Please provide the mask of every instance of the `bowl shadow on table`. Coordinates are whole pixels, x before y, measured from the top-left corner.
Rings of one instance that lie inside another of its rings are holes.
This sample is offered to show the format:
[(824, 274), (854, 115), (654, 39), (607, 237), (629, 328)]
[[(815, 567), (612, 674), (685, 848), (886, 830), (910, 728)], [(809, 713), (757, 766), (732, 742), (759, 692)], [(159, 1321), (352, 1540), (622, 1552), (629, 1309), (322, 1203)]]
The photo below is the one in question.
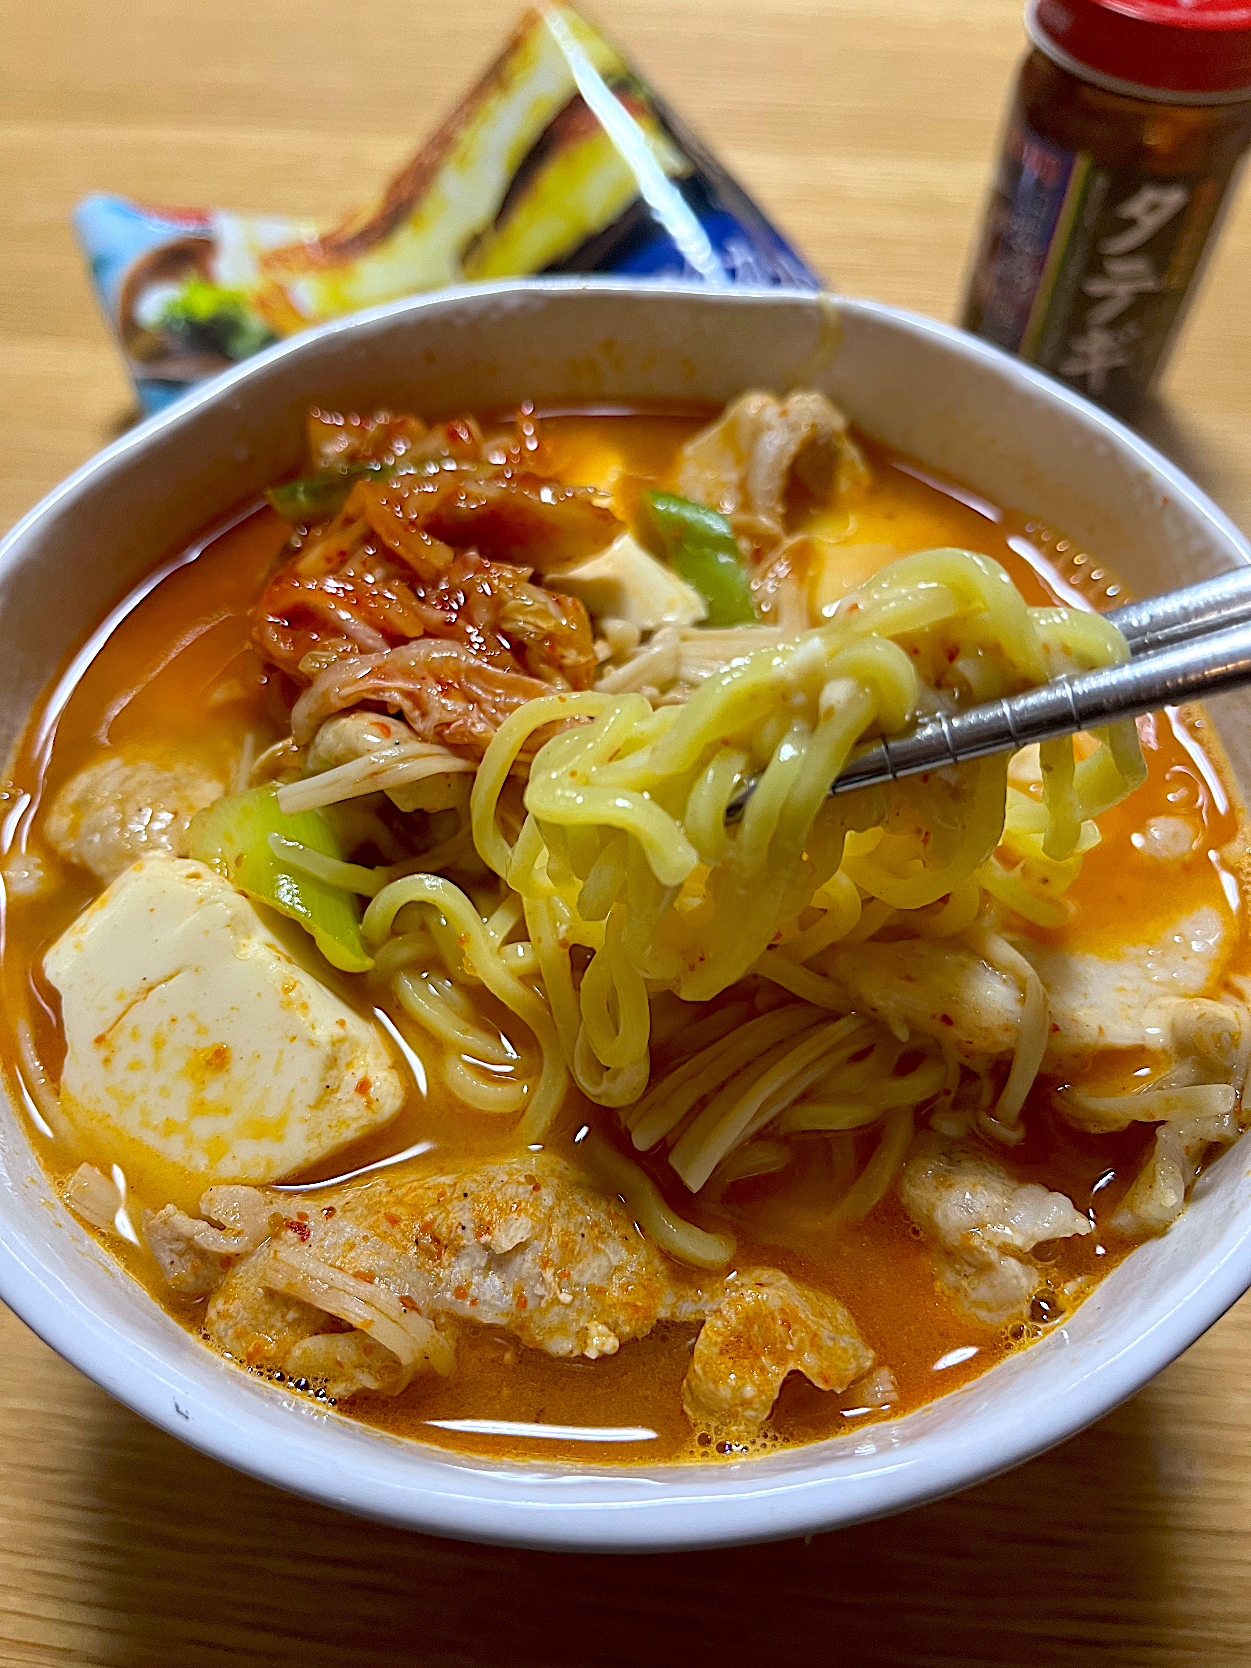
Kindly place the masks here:
[(107, 1668), (203, 1668), (229, 1658), (264, 1668), (295, 1662), (350, 1668), (573, 1668), (716, 1662), (720, 1668), (791, 1666), (797, 1660), (929, 1668), (1174, 1663), (1179, 1657), (1155, 1654), (1169, 1630), (1163, 1608), (1183, 1551), (1171, 1542), (1169, 1498), (1179, 1483), (1159, 1453), (1164, 1411), (1149, 1389), (1092, 1429), (1016, 1472), (904, 1516), (801, 1541), (715, 1552), (600, 1558), (522, 1552), (448, 1542), (370, 1525), (238, 1476), (165, 1436), (99, 1395), (93, 1473), (77, 1480), (108, 1525), (107, 1587), (93, 1595), (112, 1615), (97, 1636)]
[(120, 438), (145, 419), (149, 415), (136, 400), (116, 407), (104, 418), (101, 427), (100, 441), (101, 445), (109, 444)]
[(1240, 460), (1232, 456), (1227, 460), (1210, 434), (1204, 434), (1187, 414), (1163, 397), (1152, 395), (1146, 399), (1134, 418), (1133, 427), (1211, 496), (1218, 505), (1229, 507), (1237, 497), (1240, 483), (1239, 471)]

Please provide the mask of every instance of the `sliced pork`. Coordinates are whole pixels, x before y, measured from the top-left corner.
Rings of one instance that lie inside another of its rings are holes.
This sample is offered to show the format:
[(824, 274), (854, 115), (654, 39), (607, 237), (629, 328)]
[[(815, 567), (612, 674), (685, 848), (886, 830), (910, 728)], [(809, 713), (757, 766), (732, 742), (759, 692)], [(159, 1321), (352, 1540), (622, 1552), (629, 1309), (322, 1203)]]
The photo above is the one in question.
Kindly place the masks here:
[(1093, 1225), (1064, 1194), (1016, 1180), (989, 1152), (971, 1143), (953, 1143), (929, 1132), (915, 1141), (899, 1180), (900, 1197), (910, 1218), (930, 1240), (939, 1284), (957, 1307), (984, 1324), (997, 1325), (1025, 1313), (1044, 1276), (1028, 1255), (1042, 1242), (1091, 1233)]
[(117, 754), (104, 757), (75, 775), (59, 790), (44, 824), (45, 837), (59, 858), (87, 869), (107, 885), (140, 858), (159, 853), (185, 857), (187, 832), (192, 816), (225, 794), (225, 784), (211, 772), (190, 762), (161, 763)]
[(451, 1372), (457, 1332), (467, 1324), (498, 1328), (526, 1346), (560, 1358), (607, 1356), (666, 1322), (702, 1322), (684, 1389), (684, 1404), (694, 1425), (719, 1436), (750, 1437), (766, 1421), (785, 1376), (798, 1370), (821, 1388), (840, 1392), (876, 1364), (842, 1302), (774, 1270), (760, 1267), (712, 1278), (671, 1261), (642, 1236), (622, 1200), (593, 1188), (568, 1162), (541, 1151), (454, 1174), (429, 1176), (403, 1168), (340, 1187), (295, 1191), (219, 1187), (204, 1197), (204, 1222), (169, 1207), (145, 1219), (147, 1238), (174, 1288), (186, 1295), (212, 1293), (204, 1323), (211, 1342), (247, 1366), (317, 1383), (336, 1398), (371, 1389), (395, 1394), (422, 1371)]
[(841, 474), (852, 478), (863, 472), (863, 464), (848, 431), (847, 419), (822, 395), (814, 391), (796, 391), (782, 401), (762, 391), (744, 394), (714, 423), (686, 443), (681, 453), (676, 490), (687, 498), (723, 512), (746, 540), (758, 544), (772, 543), (784, 534), (788, 492), (795, 478), (818, 500), (833, 496)]

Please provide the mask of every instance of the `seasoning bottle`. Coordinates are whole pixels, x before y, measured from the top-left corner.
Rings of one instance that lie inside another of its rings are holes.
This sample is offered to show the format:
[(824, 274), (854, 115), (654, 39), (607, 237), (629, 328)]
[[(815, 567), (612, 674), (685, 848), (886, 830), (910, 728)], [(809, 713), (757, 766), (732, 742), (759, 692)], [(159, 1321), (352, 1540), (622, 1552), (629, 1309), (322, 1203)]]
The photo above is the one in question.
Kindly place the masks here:
[(1025, 21), (1033, 47), (1020, 70), (962, 320), (965, 328), (1027, 359), (1120, 415), (1130, 416), (1163, 367), (1251, 136), (1251, 0), (1029, 0)]

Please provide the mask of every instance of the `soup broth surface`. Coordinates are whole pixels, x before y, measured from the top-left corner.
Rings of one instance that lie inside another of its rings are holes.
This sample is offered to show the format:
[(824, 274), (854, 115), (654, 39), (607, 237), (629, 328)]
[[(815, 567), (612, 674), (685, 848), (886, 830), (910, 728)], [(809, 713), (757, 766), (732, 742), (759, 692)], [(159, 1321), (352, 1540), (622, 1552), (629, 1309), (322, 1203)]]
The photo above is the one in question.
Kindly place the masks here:
[[(39, 970), (43, 954), (100, 888), (85, 871), (59, 866), (40, 836), (44, 808), (74, 774), (109, 752), (200, 762), (230, 783), (246, 761), (287, 733), (288, 700), (249, 644), (249, 615), (288, 538), (290, 526), (266, 505), (247, 506), (124, 598), (52, 687), (16, 755), (7, 792), (7, 862), (26, 854), (56, 871), (56, 888), (29, 899), (12, 890), (4, 915), (4, 1063), (28, 1110), (28, 1136), (55, 1182), (62, 1186), (81, 1162), (124, 1172), (131, 1220), (171, 1202), (194, 1212), (202, 1186), (136, 1150), (101, 1146), (43, 1113), (63, 1062), (56, 997)], [(1052, 1115), (1043, 1082), (1025, 1109), (1026, 1140), (1012, 1154), (1013, 1171), (1064, 1191), (1097, 1225), (1089, 1237), (1059, 1241), (1030, 1320), (1006, 1329), (984, 1327), (960, 1315), (938, 1291), (928, 1251), (892, 1193), (858, 1224), (831, 1228), (822, 1207), (832, 1186), (825, 1146), (813, 1140), (787, 1175), (740, 1183), (713, 1208), (684, 1196), (681, 1212), (703, 1227), (729, 1226), (739, 1242), (738, 1261), (762, 1261), (838, 1294), (900, 1387), (896, 1417), (958, 1386), (1045, 1332), (1064, 1311), (1059, 1293), (1106, 1272), (1127, 1250), (1106, 1225), (1151, 1142), (1151, 1128), (1131, 1125), (1123, 1134), (1086, 1136)], [(606, 1360), (557, 1360), (482, 1327), (466, 1329), (450, 1379), (421, 1378), (396, 1398), (364, 1394), (343, 1405), (345, 1414), (399, 1434), (482, 1454), (643, 1461), (707, 1457), (682, 1412), (679, 1391), (696, 1328), (665, 1325)], [(1122, 946), (1151, 942), (1181, 916), (1204, 906), (1240, 919), (1239, 826), (1225, 770), (1202, 713), (1175, 710), (1140, 722), (1149, 775), (1143, 787), (1100, 820), (1102, 843), (1085, 858), (1068, 923), (1050, 933), (1014, 924), (1059, 947), (1112, 955)], [(1124, 599), (1115, 576), (1057, 530), (985, 501), (880, 444), (858, 436), (872, 467), (872, 487), (850, 512), (814, 512), (814, 526), (848, 544), (847, 591), (896, 555), (946, 545), (982, 552), (1004, 565), (1030, 604), (1057, 602), (1107, 608)], [(437, 1173), (515, 1150), (512, 1119), (474, 1112), (454, 1101), (431, 1066), (431, 1043), (397, 1007), (387, 1014), (407, 1053), (408, 1100), (392, 1124), (289, 1185), (334, 1181), (409, 1154)], [(541, 423), (555, 475), (568, 483), (599, 484), (625, 502), (643, 486), (669, 485), (678, 448), (708, 416), (706, 411), (550, 414)], [(811, 1441), (875, 1418), (791, 1375), (769, 1423), (769, 1443)], [(108, 1246), (178, 1322), (197, 1330), (204, 1306), (173, 1298), (145, 1249), (110, 1236)], [(1154, 818), (1182, 813), (1202, 827), (1190, 856), (1163, 869), (1142, 834)], [(286, 946), (362, 1013), (371, 1014), (374, 996), (362, 981), (333, 974), (294, 926), (273, 920)], [(572, 1158), (576, 1133), (603, 1112), (572, 1091), (549, 1143)], [(662, 1191), (675, 1192), (671, 1171), (643, 1155)]]

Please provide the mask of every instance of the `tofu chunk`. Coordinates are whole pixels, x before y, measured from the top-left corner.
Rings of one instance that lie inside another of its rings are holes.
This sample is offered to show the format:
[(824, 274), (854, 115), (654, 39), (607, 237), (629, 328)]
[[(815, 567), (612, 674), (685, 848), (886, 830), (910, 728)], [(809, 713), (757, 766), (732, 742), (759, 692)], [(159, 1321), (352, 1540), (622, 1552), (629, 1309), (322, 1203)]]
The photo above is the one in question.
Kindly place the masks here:
[(697, 591), (624, 532), (606, 549), (572, 567), (545, 575), (547, 588), (576, 596), (595, 619), (613, 618), (623, 620), (642, 631), (651, 631), (663, 624), (695, 625), (706, 617), (707, 605)]
[(289, 1175), (333, 1153), (393, 1117), (403, 1100), (403, 1085), (375, 1029), (292, 961), (247, 899), (203, 864), (153, 855), (128, 868), (44, 956), (44, 973), (60, 994), (67, 1047), (60, 1092), (68, 1117), (104, 1135), (112, 1128), (166, 1162), (213, 1181), (266, 1181)]

